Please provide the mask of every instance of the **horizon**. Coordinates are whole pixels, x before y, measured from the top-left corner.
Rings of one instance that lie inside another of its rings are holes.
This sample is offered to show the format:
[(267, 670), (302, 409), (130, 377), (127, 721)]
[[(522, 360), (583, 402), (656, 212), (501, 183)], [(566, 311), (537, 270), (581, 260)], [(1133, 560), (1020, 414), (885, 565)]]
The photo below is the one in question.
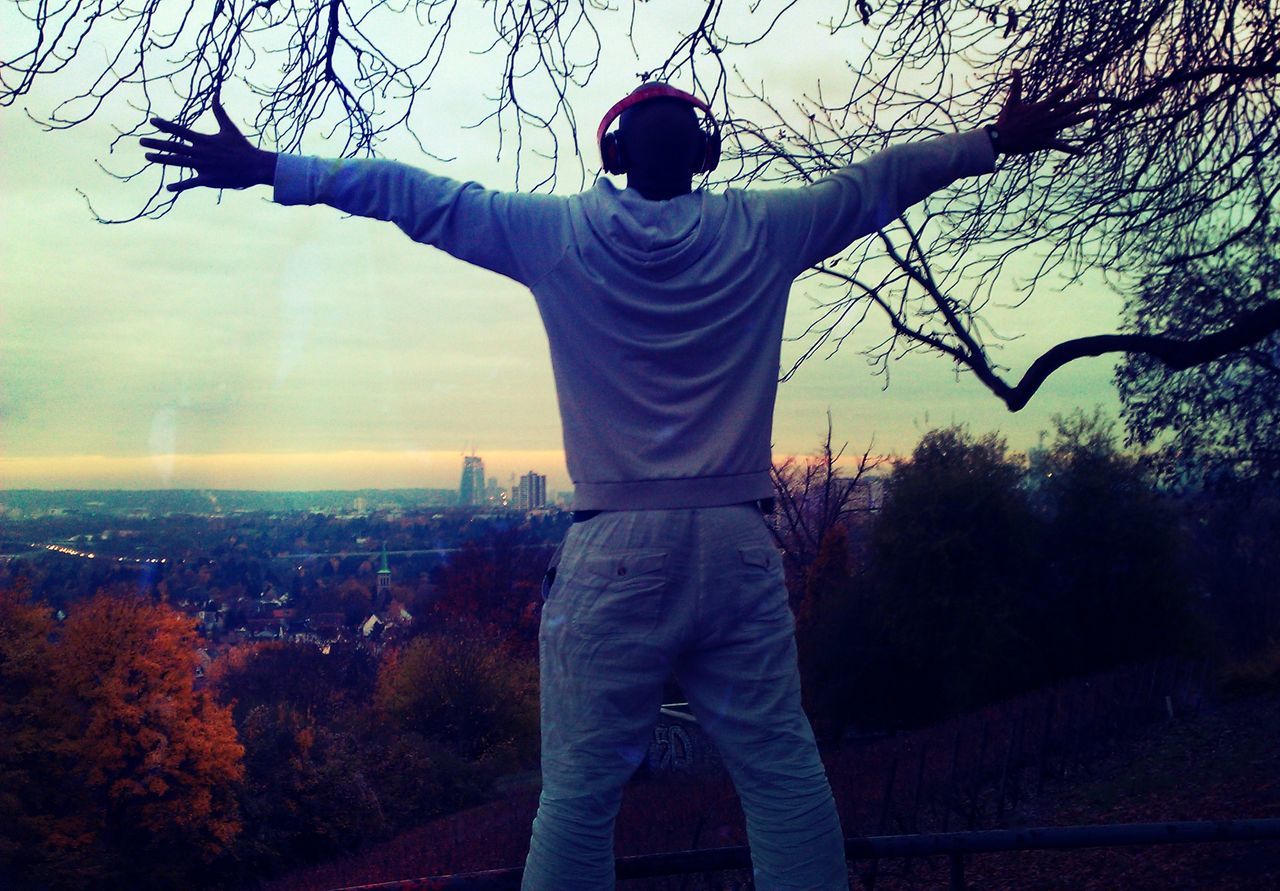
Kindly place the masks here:
[[(7, 492), (137, 492), (210, 491), (280, 493), (431, 490), (458, 491), (465, 453), (355, 451), (346, 452), (260, 455), (238, 454), (139, 456), (70, 455), (47, 458), (7, 458), (0, 454), (0, 496)], [(506, 489), (529, 470), (546, 476), (548, 493), (573, 492), (574, 486), (564, 466), (564, 452), (551, 450), (523, 452), (476, 451), (469, 453), (484, 460), (485, 476)], [(335, 463), (373, 476), (350, 476), (343, 481), (309, 482), (296, 476), (314, 470), (318, 463), (331, 472)], [(909, 451), (899, 454), (880, 452), (870, 455), (874, 464), (866, 473), (876, 477), (875, 465), (890, 469), (895, 462), (909, 456)], [(773, 453), (774, 466), (788, 460), (807, 462), (821, 460), (817, 448), (801, 453)], [(838, 469), (855, 468), (863, 452), (850, 442), (836, 465)], [(1009, 443), (1010, 453), (1026, 457), (1034, 447)], [(382, 474), (416, 474), (429, 467), (431, 475), (387, 477)], [(128, 473), (139, 475), (132, 479), (110, 478)], [(270, 475), (272, 484), (261, 484), (263, 474)], [(290, 474), (280, 470), (291, 467), (293, 484), (289, 484)], [(839, 449), (839, 440), (833, 435), (833, 447)], [(962, 424), (978, 435), (991, 431), (974, 430)], [(380, 468), (369, 463), (384, 460)]]

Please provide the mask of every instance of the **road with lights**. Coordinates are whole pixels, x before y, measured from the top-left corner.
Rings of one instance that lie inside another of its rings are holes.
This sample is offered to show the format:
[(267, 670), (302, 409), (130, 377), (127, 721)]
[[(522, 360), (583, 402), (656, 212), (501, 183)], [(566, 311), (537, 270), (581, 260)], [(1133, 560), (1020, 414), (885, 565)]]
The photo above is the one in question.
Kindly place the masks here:
[[(96, 559), (113, 562), (139, 565), (148, 564), (163, 564), (169, 562), (163, 557), (135, 557), (104, 554), (75, 548), (65, 545), (44, 543), (32, 543), (31, 548), (36, 551), (43, 550), (77, 558), (90, 559)], [(24, 554), (15, 554), (10, 556), (27, 556)]]

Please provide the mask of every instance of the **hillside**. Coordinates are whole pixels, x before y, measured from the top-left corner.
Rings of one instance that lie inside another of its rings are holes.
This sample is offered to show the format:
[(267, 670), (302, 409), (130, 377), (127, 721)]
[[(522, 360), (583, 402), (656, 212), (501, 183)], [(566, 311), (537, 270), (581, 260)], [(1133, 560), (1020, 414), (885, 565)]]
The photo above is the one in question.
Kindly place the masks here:
[[(1199, 715), (1149, 727), (1119, 745), (1084, 774), (1060, 784), (1020, 809), (1009, 822), (1014, 826), (1063, 826), (1085, 824), (1280, 817), (1280, 692), (1272, 691), (1217, 704)], [(989, 855), (972, 858), (966, 864), (967, 887), (987, 891), (1010, 891), (1033, 888), (1042, 891), (1145, 891), (1257, 891), (1280, 888), (1280, 842), (1228, 843)], [(948, 887), (945, 859), (916, 863), (906, 877), (900, 864), (883, 872), (874, 887), (887, 891)]]
[[(1280, 695), (1270, 692), (1224, 702), (1197, 714), (1150, 726), (1116, 743), (1085, 771), (1052, 784), (1009, 816), (1011, 827), (1241, 818), (1280, 817)], [(1280, 842), (989, 855), (969, 859), (965, 872), (971, 889), (1054, 889), (1072, 891), (1103, 889), (1280, 889)], [(268, 885), (274, 891), (317, 891), (365, 882), (386, 881), (435, 873), (515, 865), (522, 858), (537, 792), (525, 787), (498, 801), (433, 822), (350, 859), (299, 872)], [(618, 825), (618, 854), (744, 843), (737, 801), (721, 779), (636, 783), (628, 791)], [(947, 887), (947, 863), (940, 858), (930, 862), (883, 862), (874, 885), (879, 889), (918, 889)], [(687, 821), (663, 819), (663, 815), (686, 810), (691, 799), (701, 801), (701, 816), (693, 834), (672, 828)], [(848, 752), (828, 759), (836, 790)], [(842, 800), (845, 813), (866, 809)]]

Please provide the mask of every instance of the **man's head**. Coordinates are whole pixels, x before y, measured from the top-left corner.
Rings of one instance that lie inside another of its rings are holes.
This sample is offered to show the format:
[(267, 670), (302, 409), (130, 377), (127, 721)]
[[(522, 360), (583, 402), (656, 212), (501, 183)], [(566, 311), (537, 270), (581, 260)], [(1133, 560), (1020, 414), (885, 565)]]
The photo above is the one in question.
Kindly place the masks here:
[[(713, 169), (719, 158), (719, 134), (708, 105), (695, 97), (664, 84), (650, 83), (642, 86), (611, 108), (600, 124), (598, 135), (605, 171), (612, 173), (627, 173), (631, 185), (685, 183), (684, 191), (688, 191), (692, 175)], [(614, 119), (619, 119), (619, 128), (613, 133), (606, 132)], [(706, 115), (709, 129), (704, 129), (699, 120), (699, 111)]]

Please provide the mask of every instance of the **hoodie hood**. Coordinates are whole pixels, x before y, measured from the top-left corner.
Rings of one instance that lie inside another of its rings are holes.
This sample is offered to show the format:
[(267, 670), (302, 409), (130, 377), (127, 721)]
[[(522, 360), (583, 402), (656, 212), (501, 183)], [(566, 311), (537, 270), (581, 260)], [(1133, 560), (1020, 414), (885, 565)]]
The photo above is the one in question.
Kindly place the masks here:
[(650, 201), (633, 189), (619, 189), (609, 180), (601, 178), (592, 189), (582, 194), (573, 227), (584, 237), (577, 241), (580, 256), (590, 264), (602, 262), (643, 270), (650, 275), (670, 276), (694, 266), (714, 251), (724, 218), (724, 204), (701, 190), (664, 201)]

